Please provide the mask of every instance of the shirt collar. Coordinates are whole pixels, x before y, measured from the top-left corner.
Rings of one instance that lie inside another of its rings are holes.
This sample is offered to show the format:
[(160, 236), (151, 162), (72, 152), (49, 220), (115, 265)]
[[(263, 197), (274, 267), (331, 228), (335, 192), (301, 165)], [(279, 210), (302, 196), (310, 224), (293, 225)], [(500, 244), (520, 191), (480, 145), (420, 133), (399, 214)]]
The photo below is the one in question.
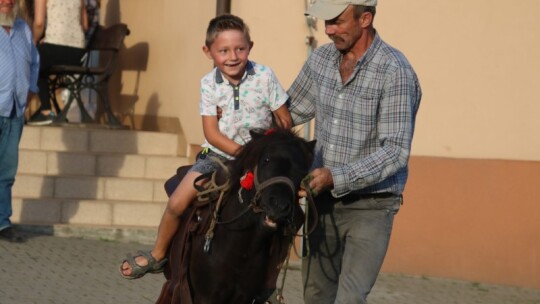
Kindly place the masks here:
[[(250, 61), (248, 61), (246, 67), (246, 73), (245, 71), (243, 78), (242, 76), (242, 80), (248, 75), (255, 75), (255, 71), (253, 63)], [(216, 68), (215, 78), (215, 82), (219, 84), (223, 83), (224, 82), (224, 78), (220, 70)]]

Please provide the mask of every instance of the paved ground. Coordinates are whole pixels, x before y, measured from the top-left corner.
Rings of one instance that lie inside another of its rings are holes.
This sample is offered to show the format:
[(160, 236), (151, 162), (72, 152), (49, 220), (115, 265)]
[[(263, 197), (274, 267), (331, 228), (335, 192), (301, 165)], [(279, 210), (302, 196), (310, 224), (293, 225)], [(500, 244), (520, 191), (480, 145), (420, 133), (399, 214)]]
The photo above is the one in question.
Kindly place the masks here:
[[(21, 244), (14, 244), (0, 241), (0, 304), (65, 303), (91, 304), (100, 303), (154, 303), (159, 293), (163, 279), (162, 275), (148, 275), (138, 280), (126, 280), (120, 277), (118, 269), (120, 262), (127, 252), (133, 252), (139, 249), (148, 249), (149, 245), (37, 235), (30, 235), (28, 242)], [(424, 303), (445, 304), (455, 303), (464, 304), (540, 304), (540, 290), (498, 286), (443, 279), (386, 274), (381, 274), (370, 297), (370, 304), (420, 304)], [(296, 266), (287, 272), (285, 292), (285, 299), (287, 304), (302, 304), (300, 272)]]

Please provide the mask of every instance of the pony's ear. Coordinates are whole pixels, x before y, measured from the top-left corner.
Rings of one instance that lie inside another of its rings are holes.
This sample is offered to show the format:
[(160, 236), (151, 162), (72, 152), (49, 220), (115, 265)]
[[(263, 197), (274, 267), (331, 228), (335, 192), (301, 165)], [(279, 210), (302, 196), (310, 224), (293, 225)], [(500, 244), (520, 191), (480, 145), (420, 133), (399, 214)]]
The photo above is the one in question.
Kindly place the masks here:
[(260, 130), (254, 129), (252, 129), (249, 131), (252, 138), (253, 139), (258, 139), (263, 137), (264, 135), (264, 133)]
[(316, 140), (314, 140), (307, 142), (306, 145), (310, 152), (313, 152), (315, 148), (316, 144)]

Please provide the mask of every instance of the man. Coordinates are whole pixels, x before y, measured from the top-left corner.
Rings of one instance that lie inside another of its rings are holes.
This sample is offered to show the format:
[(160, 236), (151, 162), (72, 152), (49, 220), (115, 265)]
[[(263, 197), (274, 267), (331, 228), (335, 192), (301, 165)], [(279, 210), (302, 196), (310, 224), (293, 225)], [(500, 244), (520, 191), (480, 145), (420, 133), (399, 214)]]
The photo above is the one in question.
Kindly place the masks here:
[(11, 190), (14, 182), (18, 164), (18, 148), (24, 122), (23, 114), (28, 100), (32, 94), (38, 91), (37, 83), (39, 64), (37, 51), (32, 41), (32, 33), (26, 22), (17, 17), (18, 5), (15, 0), (0, 0), (0, 123), (0, 240), (5, 240), (13, 242), (20, 242), (24, 241), (23, 237), (13, 229), (10, 219), (12, 212), (12, 203)]
[(303, 262), (304, 297), (306, 303), (366, 303), (367, 296), (375, 282), (386, 254), (394, 217), (401, 205), (403, 192), (408, 173), (408, 163), (416, 116), (421, 97), (421, 91), (416, 74), (402, 53), (385, 43), (373, 27), (376, 0), (317, 0), (305, 14), (325, 20), (325, 32), (333, 42), (322, 46), (312, 53), (288, 92), (291, 98), (290, 108), (295, 126), (315, 118), (315, 137), (317, 141), (314, 168), (310, 175), (309, 190), (315, 196), (318, 218), (315, 229), (306, 241), (307, 258)]

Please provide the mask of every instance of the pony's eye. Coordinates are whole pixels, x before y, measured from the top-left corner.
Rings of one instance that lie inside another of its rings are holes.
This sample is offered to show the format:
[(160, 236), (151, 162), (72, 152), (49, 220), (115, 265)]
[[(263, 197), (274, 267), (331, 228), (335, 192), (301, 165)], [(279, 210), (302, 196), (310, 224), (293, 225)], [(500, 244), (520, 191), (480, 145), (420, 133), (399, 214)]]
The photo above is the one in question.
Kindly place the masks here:
[(270, 163), (270, 157), (266, 156), (268, 157), (265, 157), (264, 161), (266, 164)]

